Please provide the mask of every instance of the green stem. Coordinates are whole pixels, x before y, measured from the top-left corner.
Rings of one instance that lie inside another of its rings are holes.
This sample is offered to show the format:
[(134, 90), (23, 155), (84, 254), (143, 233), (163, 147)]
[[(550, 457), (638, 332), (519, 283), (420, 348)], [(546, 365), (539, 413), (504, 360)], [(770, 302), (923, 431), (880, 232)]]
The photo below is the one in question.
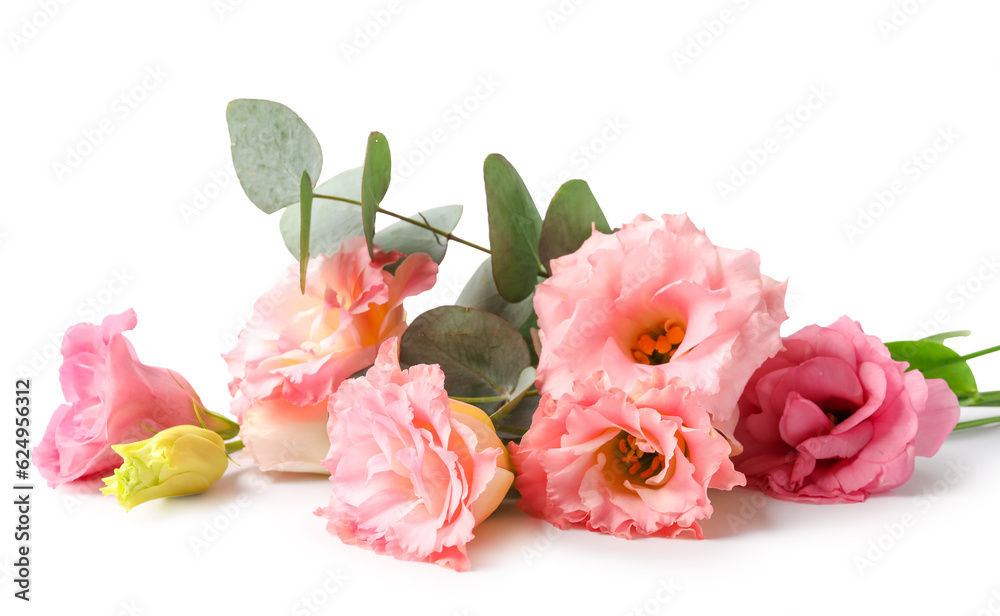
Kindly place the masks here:
[(499, 396), (479, 397), (463, 397), (449, 396), (454, 400), (470, 404), (496, 402), (505, 402), (509, 399), (508, 396), (498, 395)]
[(990, 417), (986, 418), (958, 423), (954, 429), (954, 431), (977, 427), (994, 423), (1000, 423), (1000, 417)]
[(976, 392), (960, 394), (958, 396), (960, 406), (1000, 406), (1000, 391), (994, 391), (982, 392), (978, 391)]
[[(451, 233), (438, 229), (426, 223), (412, 219), (402, 215), (378, 207), (377, 212), (385, 214), (418, 227), (425, 229), (447, 239), (470, 247), (490, 255), (492, 254), (491, 250), (479, 245), (456, 236)], [(314, 194), (313, 197), (318, 198), (327, 199), (349, 203), (361, 206), (361, 202), (355, 200), (333, 196)]]
[(996, 352), (1000, 350), (1000, 345), (992, 347), (963, 356), (955, 358), (944, 363), (934, 365), (928, 368), (927, 372), (931, 373), (940, 369), (967, 362), (968, 360)]
[(967, 361), (974, 358), (989, 354), (995, 352), (1000, 351), (1000, 345), (992, 347), (960, 357), (957, 361)]
[(236, 452), (244, 448), (244, 443), (240, 440), (236, 440), (225, 443), (225, 449), (227, 454)]

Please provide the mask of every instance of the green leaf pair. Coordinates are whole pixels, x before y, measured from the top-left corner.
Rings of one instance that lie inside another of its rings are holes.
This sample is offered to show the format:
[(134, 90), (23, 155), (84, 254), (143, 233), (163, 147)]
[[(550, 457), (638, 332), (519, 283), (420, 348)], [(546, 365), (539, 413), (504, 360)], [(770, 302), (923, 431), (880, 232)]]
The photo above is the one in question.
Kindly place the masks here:
[(522, 179), (507, 159), (498, 154), (491, 154), (484, 161), (484, 175), (492, 255), (491, 266), (495, 286), (500, 297), (508, 303), (516, 304), (529, 298), (534, 291), (538, 276), (550, 276), (549, 261), (577, 250), (591, 234), (593, 226), (602, 233), (610, 233), (610, 226), (588, 185), (582, 179), (565, 182), (552, 199), (543, 222)]
[(962, 406), (1000, 406), (1000, 392), (980, 392), (972, 370), (967, 360), (1000, 350), (996, 347), (965, 356), (944, 345), (944, 341), (951, 338), (968, 336), (972, 333), (966, 329), (938, 334), (914, 341), (891, 342), (886, 344), (893, 359), (897, 361), (905, 361), (910, 364), (908, 370), (919, 370), (926, 379), (939, 378), (945, 380), (950, 388), (957, 396)]
[[(463, 209), (458, 205), (439, 207), (418, 214), (424, 228), (405, 221), (375, 233), (375, 218), (391, 180), (391, 155), (387, 139), (379, 131), (369, 134), (364, 165), (344, 172), (318, 185), (316, 181), (322, 169), (322, 153), (319, 141), (303, 120), (285, 105), (271, 101), (252, 99), (237, 99), (228, 104), (227, 113), (234, 165), (241, 184), (250, 201), (267, 214), (284, 209), (279, 226), (286, 246), (299, 261), (301, 286), (304, 292), (306, 265), (310, 255), (334, 253), (347, 238), (364, 235), (371, 258), (376, 244), (385, 251), (397, 250), (405, 254), (425, 251), (437, 264), (443, 260), (447, 247), (447, 237), (459, 222)], [(398, 263), (385, 268), (392, 273)], [(300, 207), (287, 207), (297, 203)]]

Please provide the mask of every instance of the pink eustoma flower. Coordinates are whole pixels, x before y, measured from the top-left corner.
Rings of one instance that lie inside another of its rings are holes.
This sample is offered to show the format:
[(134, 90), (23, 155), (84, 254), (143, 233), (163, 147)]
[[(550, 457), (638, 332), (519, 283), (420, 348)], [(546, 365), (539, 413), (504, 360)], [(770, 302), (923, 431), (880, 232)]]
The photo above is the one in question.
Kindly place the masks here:
[(894, 361), (879, 338), (865, 334), (858, 323), (844, 316), (828, 327), (809, 326), (784, 339), (782, 350), (753, 375), (740, 401), (741, 418), (736, 435), (746, 449), (736, 459), (737, 468), (747, 475), (749, 486), (783, 500), (816, 503), (857, 502), (905, 483), (912, 475), (915, 456), (933, 456), (957, 424), (960, 410), (956, 396), (942, 379), (925, 379), (919, 371), (906, 371), (907, 363)]
[(357, 545), (403, 560), (434, 562), (463, 572), (471, 567), (465, 545), (473, 539), (473, 528), (496, 509), (514, 480), (508, 454), (496, 434), (489, 417), (475, 407), (449, 399), (444, 388), (444, 374), (437, 365), (416, 365), (401, 371), (398, 359), (398, 338), (383, 343), (374, 366), (363, 377), (345, 381), (331, 400), (329, 427), (330, 451), (323, 463), (330, 471), (333, 488), (329, 505), (315, 512), (328, 519), (327, 529), (348, 544)]
[(751, 250), (733, 250), (717, 247), (684, 215), (664, 215), (660, 221), (641, 215), (612, 235), (595, 232), (576, 252), (551, 261), (552, 276), (538, 285), (534, 300), (542, 341), (537, 380), (541, 391), (557, 397), (570, 392), (575, 381), (586, 379), (602, 370), (613, 385), (627, 391), (634, 383), (659, 373), (693, 390), (719, 430), (731, 438), (737, 418), (737, 400), (752, 372), (780, 348), (779, 324), (786, 318), (783, 306), (786, 285), (761, 275), (759, 255)]
[(744, 477), (733, 469), (730, 443), (712, 428), (708, 413), (700, 406), (693, 395), (676, 380), (666, 383), (662, 373), (638, 383), (630, 393), (610, 386), (603, 374), (575, 384), (573, 390), (558, 399), (545, 395), (522, 442), (510, 448), (517, 475), (516, 487), (523, 496), (518, 505), (526, 512), (562, 528), (577, 526), (620, 537), (649, 536), (675, 537), (685, 533), (704, 538), (699, 522), (712, 514), (707, 488), (727, 489), (744, 484)]
[(60, 368), (60, 381), (67, 404), (58, 407), (49, 422), (42, 440), (33, 453), (34, 463), (51, 487), (75, 480), (108, 473), (121, 464), (121, 458), (110, 446), (146, 440), (154, 432), (178, 425), (205, 425), (214, 431), (227, 428), (226, 422), (206, 413), (200, 399), (191, 386), (180, 374), (163, 368), (147, 366), (139, 361), (131, 344), (122, 333), (134, 328), (137, 322), (136, 313), (130, 309), (121, 314), (106, 317), (100, 326), (84, 323), (70, 327), (65, 334), (62, 345), (63, 364)]
[(233, 379), (229, 388), (234, 397), (232, 409), (242, 423), (251, 425), (244, 437), (248, 451), (263, 470), (326, 472), (319, 463), (329, 447), (316, 444), (326, 440), (326, 401), (344, 380), (373, 364), (380, 343), (406, 330), (403, 300), (433, 287), (438, 267), (426, 254), (418, 253), (404, 258), (392, 275), (383, 268), (403, 258), (399, 252), (384, 253), (376, 247), (374, 261), (369, 256), (363, 236), (346, 240), (335, 254), (315, 256), (308, 262), (305, 294), (299, 291), (299, 266), (290, 266), (284, 278), (254, 305), (255, 322), (241, 332), (236, 347), (224, 356)]

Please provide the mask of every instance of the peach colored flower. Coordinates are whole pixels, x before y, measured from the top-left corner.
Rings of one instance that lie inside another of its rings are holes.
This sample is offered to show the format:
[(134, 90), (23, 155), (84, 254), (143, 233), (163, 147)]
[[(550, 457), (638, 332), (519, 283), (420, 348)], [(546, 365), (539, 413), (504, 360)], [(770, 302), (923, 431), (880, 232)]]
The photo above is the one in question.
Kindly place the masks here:
[(552, 276), (538, 286), (534, 299), (542, 345), (538, 370), (539, 390), (557, 397), (570, 392), (574, 383), (602, 370), (614, 386), (627, 390), (636, 382), (661, 372), (668, 380), (675, 378), (696, 394), (718, 430), (731, 437), (737, 418), (737, 400), (752, 372), (780, 348), (779, 325), (786, 317), (783, 306), (785, 285), (760, 274), (759, 255), (751, 250), (738, 251), (717, 247), (684, 215), (664, 215), (660, 221), (641, 215), (610, 236), (596, 232), (576, 252), (551, 261)]
[(232, 410), (242, 422), (250, 422), (245, 437), (248, 451), (263, 469), (326, 472), (319, 463), (326, 453), (326, 411), (327, 400), (344, 380), (373, 364), (380, 343), (406, 330), (403, 300), (433, 287), (438, 267), (426, 254), (418, 253), (405, 258), (392, 275), (383, 268), (402, 259), (399, 252), (384, 253), (376, 247), (374, 261), (369, 256), (363, 236), (346, 240), (339, 250), (330, 256), (318, 255), (308, 262), (305, 294), (300, 293), (298, 266), (290, 266), (284, 278), (255, 304), (254, 314), (260, 323), (242, 330), (236, 347), (224, 356), (233, 379), (229, 388), (234, 397)]
[(510, 449), (517, 474), (516, 486), (523, 498), (518, 504), (526, 512), (560, 527), (578, 526), (624, 538), (649, 535), (671, 537), (685, 533), (704, 538), (698, 520), (708, 518), (713, 511), (707, 495), (707, 488), (727, 489), (744, 484), (744, 477), (733, 469), (730, 443), (712, 428), (708, 414), (676, 379), (668, 383), (660, 371), (647, 380), (639, 382), (630, 393), (610, 386), (604, 374), (575, 384), (573, 390), (557, 399), (545, 394), (520, 445), (511, 444)]
[(51, 487), (97, 474), (106, 474), (120, 465), (121, 457), (112, 449), (112, 445), (131, 443), (147, 439), (152, 432), (180, 425), (201, 425), (202, 420), (212, 430), (225, 429), (225, 422), (205, 413), (200, 399), (186, 380), (179, 374), (163, 368), (147, 366), (139, 361), (132, 346), (122, 333), (135, 327), (137, 320), (135, 312), (130, 309), (120, 314), (106, 317), (100, 326), (85, 322), (68, 328), (62, 343), (63, 364), (60, 368), (60, 381), (67, 404), (58, 407), (49, 422), (42, 440), (33, 453), (34, 463)]
[(779, 499), (817, 503), (857, 502), (905, 483), (913, 473), (915, 456), (933, 456), (956, 425), (960, 411), (957, 398), (942, 379), (925, 379), (919, 371), (906, 371), (907, 363), (894, 361), (879, 338), (865, 334), (858, 323), (844, 316), (829, 327), (809, 326), (783, 340), (783, 349), (753, 375), (740, 401), (741, 416), (736, 435), (746, 448), (736, 459), (737, 467), (747, 475), (749, 486)]
[(416, 365), (401, 371), (398, 361), (398, 338), (383, 343), (375, 364), (364, 377), (345, 381), (330, 402), (330, 454), (322, 463), (330, 470), (333, 489), (329, 506), (315, 511), (328, 519), (327, 529), (347, 544), (358, 545), (401, 559), (432, 562), (464, 571), (470, 567), (465, 545), (473, 538), (473, 528), (495, 510), (514, 481), (509, 458), (488, 417), (476, 407), (450, 400), (444, 388), (444, 374), (437, 365)]

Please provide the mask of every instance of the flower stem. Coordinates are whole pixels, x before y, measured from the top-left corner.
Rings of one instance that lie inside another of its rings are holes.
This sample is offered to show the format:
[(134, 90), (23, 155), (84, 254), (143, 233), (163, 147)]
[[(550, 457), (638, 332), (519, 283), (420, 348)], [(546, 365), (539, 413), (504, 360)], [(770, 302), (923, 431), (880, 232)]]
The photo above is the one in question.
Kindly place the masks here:
[(980, 419), (963, 422), (958, 423), (954, 429), (954, 431), (977, 427), (994, 423), (1000, 423), (1000, 417), (989, 417)]
[(236, 440), (225, 443), (225, 449), (227, 454), (236, 452), (244, 448), (244, 443), (240, 440)]
[[(463, 244), (487, 254), (492, 254), (491, 250), (479, 245), (456, 236), (451, 233), (438, 229), (424, 222), (418, 221), (396, 213), (378, 207), (377, 212), (385, 214), (429, 231), (448, 240)], [(358, 206), (362, 205), (360, 201), (340, 197), (315, 194), (312, 197), (339, 201), (354, 204)]]
[(960, 394), (958, 396), (960, 406), (1000, 406), (1000, 391), (990, 391), (986, 392), (976, 391), (976, 392)]
[(974, 358), (989, 354), (995, 352), (1000, 351), (1000, 345), (992, 347), (960, 357), (958, 361), (967, 361)]
[(478, 403), (499, 402), (506, 402), (509, 398), (508, 396), (498, 395), (499, 396), (479, 397), (464, 397), (450, 396), (451, 399), (461, 402), (472, 404)]

